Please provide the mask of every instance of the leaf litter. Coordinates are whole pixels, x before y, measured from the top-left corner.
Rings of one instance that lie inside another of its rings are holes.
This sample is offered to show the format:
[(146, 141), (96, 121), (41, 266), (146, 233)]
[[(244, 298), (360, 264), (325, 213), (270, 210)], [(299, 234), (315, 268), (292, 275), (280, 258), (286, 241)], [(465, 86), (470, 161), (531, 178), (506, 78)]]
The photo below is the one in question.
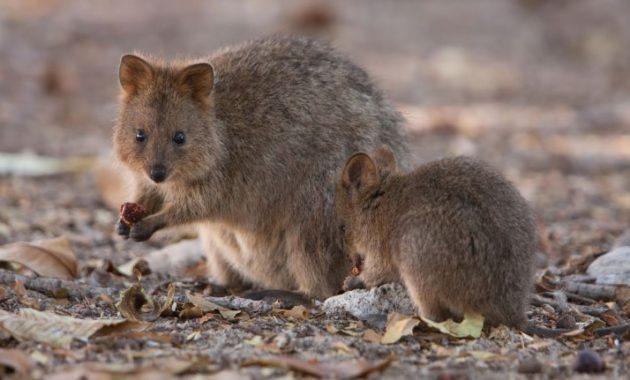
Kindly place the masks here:
[[(40, 354), (36, 371), (59, 372), (58, 378), (86, 377), (100, 378), (181, 376), (150, 362), (156, 357), (167, 364), (169, 357), (194, 362), (197, 354), (217, 360), (214, 364), (188, 367), (183, 373), (242, 378), (296, 376), (302, 372), (267, 366), (238, 367), (255, 356), (270, 355), (265, 346), (278, 340), (299, 359), (317, 358), (320, 363), (350, 363), (361, 358), (375, 364), (391, 351), (398, 359), (371, 377), (415, 378), (466, 378), (518, 377), (516, 371), (543, 378), (571, 378), (580, 373), (599, 373), (602, 378), (614, 377), (627, 369), (630, 304), (619, 288), (565, 285), (578, 282), (572, 275), (585, 275), (588, 264), (611, 248), (615, 240), (629, 226), (628, 131), (630, 109), (621, 95), (629, 89), (627, 81), (609, 81), (610, 77), (629, 77), (625, 49), (629, 36), (617, 0), (592, 10), (586, 1), (564, 2), (556, 7), (540, 7), (536, 1), (515, 1), (515, 7), (497, 7), (491, 2), (454, 13), (446, 1), (430, 5), (444, 12), (405, 12), (434, 25), (436, 34), (448, 29), (459, 43), (444, 50), (439, 39), (419, 39), (417, 48), (430, 54), (425, 65), (407, 42), (391, 39), (380, 47), (389, 62), (402, 70), (381, 70), (382, 78), (394, 100), (409, 103), (396, 105), (406, 113), (412, 161), (417, 163), (451, 154), (473, 154), (496, 165), (518, 187), (536, 211), (541, 238), (539, 267), (555, 275), (558, 287), (540, 284), (527, 314), (531, 322), (554, 331), (573, 317), (575, 325), (554, 338), (532, 337), (511, 329), (493, 328), (476, 339), (461, 339), (416, 326), (414, 334), (382, 346), (383, 327), (365, 319), (363, 326), (347, 314), (321, 315), (316, 304), (307, 319), (288, 317), (240, 298), (217, 296), (200, 271), (182, 273), (166, 259), (153, 262), (150, 253), (179, 239), (165, 232), (143, 244), (118, 241), (112, 233), (115, 212), (94, 192), (102, 178), (81, 170), (41, 173), (12, 171), (10, 176), (0, 174), (0, 244), (30, 241), (65, 235), (82, 249), (76, 251), (79, 274), (62, 284), (71, 292), (66, 304), (58, 304), (51, 291), (46, 277), (13, 277), (15, 269), (41, 274), (27, 266), (3, 263), (0, 308), (14, 314), (26, 304), (82, 319), (115, 318), (117, 310), (110, 305), (131, 282), (139, 282), (162, 307), (166, 289), (158, 284), (187, 278), (193, 281), (177, 284), (171, 311), (148, 324), (156, 342), (131, 334), (106, 340), (94, 336), (71, 350), (53, 349), (34, 340), (20, 342), (0, 328), (0, 344), (5, 348)], [(32, 145), (43, 154), (90, 154), (111, 144), (109, 111), (111, 91), (94, 91), (93, 85), (106, 89), (114, 85), (109, 75), (81, 78), (95, 72), (109, 72), (119, 49), (103, 49), (103, 38), (72, 38), (73, 32), (92, 37), (93, 24), (74, 22), (84, 16), (67, 2), (16, 2), (0, 14), (20, 22), (4, 23), (12, 39), (0, 40), (0, 51), (7, 53), (14, 43), (43, 59), (35, 60), (49, 79), (41, 91), (14, 91), (24, 82), (37, 89), (37, 69), (27, 60), (1, 60), (7, 72), (0, 138), (1, 149), (11, 151)], [(476, 22), (491, 46), (498, 46), (526, 21), (533, 54), (505, 59), (510, 48), (498, 55), (477, 49), (478, 41), (443, 21), (435, 14), (462, 15), (472, 21), (489, 15), (500, 23)], [(181, 44), (181, 35), (190, 38), (190, 33), (172, 33), (176, 21), (214, 12), (220, 16), (228, 8), (199, 4), (183, 7), (164, 1), (163, 10), (142, 22), (155, 24), (158, 39), (142, 41), (148, 50)], [(90, 276), (81, 272), (88, 259), (107, 259), (116, 265), (144, 257), (155, 273), (136, 277), (132, 267), (125, 279), (97, 270)], [(186, 289), (230, 310), (247, 310), (251, 319), (225, 318), (216, 310), (197, 318), (181, 319), (179, 313), (188, 301)], [(379, 34), (383, 24), (357, 13), (358, 36)], [(242, 17), (256, 17), (260, 25), (281, 25), (281, 12), (250, 12)], [(190, 246), (160, 257), (172, 259), (191, 251), (191, 261), (202, 265), (196, 240)], [(372, 53), (355, 47), (352, 54), (369, 69), (378, 66)], [(118, 14), (137, 14), (142, 2), (116, 2)], [(76, 64), (66, 77), (53, 61), (64, 62), (70, 57)], [(351, 24), (336, 31), (352, 47), (354, 40)], [(114, 16), (98, 33), (106, 36), (118, 22)], [(412, 26), (400, 21), (401, 35), (416, 36)], [(179, 347), (158, 336), (183, 336)], [(253, 347), (242, 342), (258, 336), (266, 343)], [(488, 67), (499, 67), (497, 78), (488, 74)], [(552, 57), (551, 71), (539, 58)], [(110, 369), (97, 366), (94, 361), (111, 362)], [(258, 7), (279, 10), (273, 1)], [(345, 353), (342, 345), (358, 350), (358, 354)], [(38, 39), (55, 29), (54, 39)], [(358, 5), (346, 4), (343, 8), (353, 12)], [(215, 35), (200, 29), (198, 37)], [(392, 8), (403, 21), (406, 15)], [(531, 16), (541, 21), (532, 27)], [(416, 86), (418, 77), (427, 85)], [(75, 25), (72, 31), (59, 25)], [(330, 6), (333, 16), (340, 9)]]
[(74, 340), (85, 342), (92, 336), (105, 329), (109, 333), (116, 331), (128, 331), (142, 329), (145, 325), (123, 319), (80, 319), (26, 308), (22, 308), (15, 314), (0, 310), (0, 326), (7, 331), (16, 339), (22, 341), (34, 341), (50, 345), (54, 347), (69, 348)]
[(69, 240), (63, 237), (26, 243), (22, 242), (7, 244), (0, 247), (0, 261), (4, 261), (18, 264), (27, 268), (39, 275), (49, 277), (55, 277), (70, 280), (77, 276), (77, 262)]

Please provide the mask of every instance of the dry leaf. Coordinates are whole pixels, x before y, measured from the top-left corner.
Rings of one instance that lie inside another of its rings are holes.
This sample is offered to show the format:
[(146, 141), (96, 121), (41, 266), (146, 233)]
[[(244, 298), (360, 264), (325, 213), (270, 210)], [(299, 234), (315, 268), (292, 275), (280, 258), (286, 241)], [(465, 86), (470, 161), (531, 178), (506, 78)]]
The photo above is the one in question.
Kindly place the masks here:
[(420, 322), (416, 317), (412, 317), (393, 312), (388, 321), (386, 328), (385, 333), (381, 340), (381, 344), (391, 344), (396, 342), (400, 340), (403, 336), (408, 335), (412, 335), (414, 327), (418, 325)]
[(338, 352), (342, 352), (343, 353), (352, 355), (357, 353), (357, 350), (352, 348), (343, 342), (337, 341), (332, 344), (330, 348)]
[(26, 267), (41, 276), (59, 278), (69, 280), (75, 278), (77, 274), (77, 266), (76, 259), (71, 247), (70, 241), (64, 237), (39, 241), (30, 243), (20, 242), (0, 246), (0, 261), (14, 262)]
[(339, 330), (338, 328), (334, 326), (335, 325), (329, 322), (330, 323), (326, 323), (325, 328), (328, 333), (333, 334), (335, 334), (340, 331)]
[(172, 314), (174, 309), (173, 306), (176, 289), (176, 284), (171, 282), (168, 286), (167, 291), (167, 295), (165, 300), (160, 310), (160, 316), (167, 316)]
[(263, 344), (264, 342), (261, 336), (256, 335), (250, 339), (247, 339), (243, 341), (245, 343), (252, 346), (259, 346)]
[(234, 319), (237, 315), (241, 313), (240, 310), (232, 310), (216, 304), (207, 300), (203, 296), (196, 294), (187, 293), (187, 296), (190, 302), (201, 309), (205, 313), (211, 312), (218, 311), (223, 318), (229, 320)]
[(368, 329), (364, 332), (363, 337), (363, 339), (369, 342), (374, 343), (380, 343), (381, 341), (383, 336), (372, 329)]
[(162, 307), (152, 298), (145, 293), (140, 284), (135, 284), (121, 293), (121, 300), (115, 305), (122, 316), (132, 321), (145, 321), (149, 322), (158, 319), (162, 311)]
[(0, 325), (6, 330), (10, 332), (13, 337), (21, 341), (35, 341), (48, 344), (55, 347), (69, 348), (72, 341), (76, 339), (84, 341), (98, 332), (100, 336), (109, 332), (125, 330), (140, 329), (143, 326), (123, 319), (109, 319), (93, 320), (79, 319), (25, 308), (20, 310), (15, 314), (0, 310)]
[(170, 356), (171, 357), (164, 357), (156, 358), (139, 366), (133, 363), (129, 364), (111, 363), (83, 363), (75, 367), (62, 369), (50, 375), (46, 375), (46, 380), (78, 380), (82, 379), (97, 380), (105, 380), (128, 379), (140, 380), (165, 379), (176, 379), (175, 375), (185, 372), (197, 364), (197, 360), (185, 360)]
[(24, 285), (22, 281), (16, 280), (13, 287), (19, 302), (23, 305), (27, 307), (37, 309), (37, 310), (41, 309), (40, 304), (38, 300), (34, 298), (29, 296)]
[(277, 367), (296, 371), (320, 378), (354, 378), (361, 377), (373, 372), (382, 370), (388, 366), (393, 360), (392, 356), (375, 363), (372, 363), (362, 359), (335, 363), (322, 363), (315, 360), (307, 360), (294, 357), (282, 356), (270, 356), (272, 357), (256, 358), (251, 360), (243, 364), (243, 366), (250, 366), (255, 365)]
[(461, 354), (463, 355), (467, 355), (472, 357), (478, 360), (508, 360), (509, 358), (503, 355), (502, 355), (488, 351), (468, 351)]
[(303, 305), (299, 305), (287, 310), (279, 310), (280, 313), (286, 317), (290, 317), (298, 319), (306, 320), (309, 319), (310, 315), (308, 310)]
[(460, 338), (467, 337), (471, 337), (476, 338), (480, 337), (484, 321), (484, 317), (479, 314), (465, 314), (462, 322), (460, 324), (449, 319), (443, 322), (435, 322), (422, 317), (421, 318), (428, 326), (436, 329), (445, 334)]
[(193, 319), (202, 317), (204, 314), (203, 310), (200, 307), (195, 305), (191, 303), (187, 303), (183, 305), (182, 309), (179, 314), (179, 318), (184, 319)]
[(0, 378), (4, 374), (13, 373), (15, 378), (29, 378), (34, 366), (34, 364), (30, 357), (25, 353), (16, 349), (4, 349), (0, 348)]

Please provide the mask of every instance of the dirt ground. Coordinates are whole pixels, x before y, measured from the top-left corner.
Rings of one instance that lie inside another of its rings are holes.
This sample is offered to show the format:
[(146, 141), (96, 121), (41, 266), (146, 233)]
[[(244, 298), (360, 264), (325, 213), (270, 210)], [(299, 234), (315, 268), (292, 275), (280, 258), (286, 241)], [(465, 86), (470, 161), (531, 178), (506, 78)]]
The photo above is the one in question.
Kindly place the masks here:
[[(306, 33), (327, 39), (367, 70), (406, 117), (409, 143), (415, 163), (456, 154), (476, 155), (498, 167), (518, 188), (536, 211), (540, 236), (539, 277), (537, 291), (543, 296), (550, 278), (557, 282), (580, 275), (595, 257), (610, 250), (617, 238), (630, 227), (630, 48), (630, 3), (624, 0), (590, 0), (358, 1), (151, 1), (7, 0), (0, 3), (0, 153), (31, 152), (48, 157), (107, 157), (111, 149), (111, 134), (117, 111), (117, 69), (121, 55), (135, 50), (165, 57), (202, 56), (222, 46), (280, 31)], [(505, 379), (533, 376), (540, 378), (627, 378), (630, 368), (628, 333), (600, 336), (590, 330), (546, 340), (505, 329), (494, 329), (475, 341), (419, 331), (389, 346), (365, 340), (365, 331), (377, 328), (346, 315), (325, 315), (317, 304), (310, 308), (307, 316), (264, 310), (257, 306), (234, 319), (212, 313), (196, 318), (177, 313), (154, 320), (142, 335), (94, 337), (66, 348), (56, 348), (30, 340), (17, 340), (0, 328), (0, 348), (21, 350), (34, 361), (29, 374), (35, 377), (100, 379), (115, 374), (132, 378), (150, 377), (289, 378), (304, 376), (309, 371), (281, 368), (254, 358), (288, 356), (334, 364), (361, 358), (372, 364), (391, 358), (383, 369), (366, 374), (371, 378)], [(183, 233), (164, 234), (146, 244), (121, 241), (112, 231), (117, 212), (103, 199), (102, 172), (88, 171), (34, 177), (0, 174), (0, 244), (67, 236), (78, 259), (80, 286), (115, 290), (110, 297), (55, 299), (27, 287), (25, 294), (12, 283), (0, 284), (0, 310), (13, 312), (36, 301), (39, 309), (82, 318), (116, 317), (117, 293), (134, 281), (102, 267), (106, 259), (116, 266), (175, 242)], [(609, 327), (629, 323), (630, 307), (620, 299), (569, 298), (569, 304), (532, 304), (529, 319), (553, 329), (568, 315), (586, 325), (585, 315), (595, 316)], [(155, 273), (141, 277), (144, 287), (163, 300), (168, 280), (178, 281), (175, 300), (185, 305), (185, 291), (217, 293), (208, 283)], [(604, 373), (585, 375), (573, 370), (578, 350), (592, 349), (607, 363)], [(614, 318), (603, 318), (597, 308), (605, 308)], [(94, 362), (110, 363), (112, 367), (95, 369)]]

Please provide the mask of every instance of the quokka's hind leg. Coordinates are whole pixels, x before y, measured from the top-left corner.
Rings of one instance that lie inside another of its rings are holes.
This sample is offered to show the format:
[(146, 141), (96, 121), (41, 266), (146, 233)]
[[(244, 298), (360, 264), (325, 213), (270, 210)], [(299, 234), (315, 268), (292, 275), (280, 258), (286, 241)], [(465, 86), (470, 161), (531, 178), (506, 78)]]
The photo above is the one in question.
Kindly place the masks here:
[(407, 292), (416, 306), (418, 314), (423, 317), (435, 321), (443, 321), (450, 318), (454, 318), (451, 312), (440, 300), (439, 295), (438, 297), (439, 290), (431, 291), (427, 291), (427, 289), (422, 287), (413, 279), (406, 279), (407, 276), (403, 276), (403, 282), (407, 290)]

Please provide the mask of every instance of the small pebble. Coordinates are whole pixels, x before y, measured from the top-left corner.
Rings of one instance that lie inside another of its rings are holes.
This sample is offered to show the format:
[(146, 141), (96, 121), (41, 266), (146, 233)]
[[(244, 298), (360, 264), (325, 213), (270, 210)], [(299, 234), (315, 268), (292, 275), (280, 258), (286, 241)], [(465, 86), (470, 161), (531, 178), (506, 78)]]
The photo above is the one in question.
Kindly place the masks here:
[(605, 363), (599, 354), (591, 350), (586, 349), (578, 352), (576, 358), (574, 362), (573, 368), (576, 372), (583, 373), (599, 373), (605, 371)]
[(574, 329), (576, 326), (576, 321), (574, 317), (570, 314), (564, 314), (557, 320), (556, 325), (557, 328), (566, 329)]
[(542, 307), (543, 310), (549, 314), (555, 314), (556, 312), (554, 308), (550, 305), (546, 304), (545, 303)]
[(534, 357), (530, 357), (524, 359), (520, 361), (517, 370), (518, 372), (524, 374), (534, 374), (542, 372), (542, 363)]

